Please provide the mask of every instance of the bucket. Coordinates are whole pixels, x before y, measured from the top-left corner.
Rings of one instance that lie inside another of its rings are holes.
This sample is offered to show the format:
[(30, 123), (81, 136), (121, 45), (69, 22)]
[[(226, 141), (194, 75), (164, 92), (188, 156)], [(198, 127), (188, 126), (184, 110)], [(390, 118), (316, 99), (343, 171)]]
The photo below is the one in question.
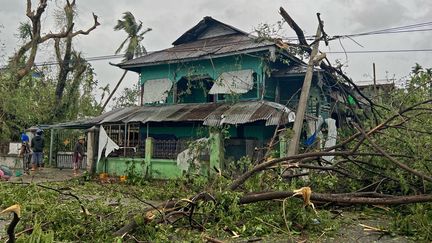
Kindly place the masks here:
[(17, 170), (16, 172), (15, 170), (15, 176), (18, 177), (22, 176), (22, 171), (21, 170)]

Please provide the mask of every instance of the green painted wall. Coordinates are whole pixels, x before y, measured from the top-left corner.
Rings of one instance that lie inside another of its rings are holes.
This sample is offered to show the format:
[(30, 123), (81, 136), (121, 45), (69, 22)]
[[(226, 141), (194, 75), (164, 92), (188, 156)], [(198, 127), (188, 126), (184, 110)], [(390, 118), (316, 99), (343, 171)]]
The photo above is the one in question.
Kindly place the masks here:
[[(105, 160), (100, 161), (97, 167), (97, 173), (107, 172), (109, 175), (116, 176), (127, 175), (128, 168), (133, 165), (135, 165), (135, 171), (143, 176), (148, 175), (155, 179), (173, 179), (182, 176), (182, 172), (177, 166), (177, 162), (174, 160), (152, 159), (149, 167), (144, 158), (117, 158), (112, 157)], [(148, 173), (145, 172), (148, 170)]]
[(244, 128), (244, 137), (247, 138), (255, 138), (261, 141), (265, 141), (267, 139), (271, 138), (273, 135), (275, 127), (273, 126), (265, 126), (264, 124), (262, 125), (245, 125)]
[(271, 101), (275, 101), (276, 91), (276, 87), (277, 79), (272, 78), (268, 78), (265, 83), (265, 88), (264, 99)]
[(126, 158), (114, 157), (110, 157), (105, 159), (100, 160), (98, 164), (96, 169), (97, 173), (101, 173), (106, 172), (111, 175), (117, 176), (126, 175), (127, 173), (128, 166), (135, 164), (136, 171), (143, 174), (144, 176), (144, 170), (147, 166), (145, 163), (144, 158)]
[(155, 159), (151, 159), (151, 177), (157, 179), (170, 179), (177, 178), (182, 176), (182, 172), (177, 166), (177, 162), (174, 160)]
[[(202, 60), (190, 62), (171, 64), (165, 64), (143, 67), (141, 69), (141, 84), (144, 84), (147, 80), (167, 78), (174, 82), (178, 82), (182, 77), (201, 76), (209, 76), (214, 80), (218, 78), (221, 73), (229, 71), (233, 71), (251, 69), (256, 73), (256, 85), (254, 85), (254, 89), (245, 94), (240, 97), (246, 99), (259, 98), (259, 88), (263, 82), (263, 68), (264, 62), (262, 58), (245, 55), (235, 55), (226, 57), (216, 58), (209, 60)], [(196, 101), (194, 99), (190, 100), (186, 99), (185, 102), (200, 102), (204, 97), (198, 97)], [(173, 96), (171, 91), (166, 102), (169, 103), (173, 103)]]

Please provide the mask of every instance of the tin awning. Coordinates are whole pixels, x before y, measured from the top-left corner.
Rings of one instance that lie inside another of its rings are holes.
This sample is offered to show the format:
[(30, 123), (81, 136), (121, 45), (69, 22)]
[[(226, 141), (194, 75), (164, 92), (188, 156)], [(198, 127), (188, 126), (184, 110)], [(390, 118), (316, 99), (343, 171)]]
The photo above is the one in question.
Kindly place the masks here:
[(118, 109), (88, 120), (64, 123), (51, 126), (54, 128), (66, 128), (79, 126), (84, 128), (102, 124), (136, 123), (161, 122), (198, 122), (207, 126), (220, 126), (226, 124), (230, 124), (234, 125), (251, 123), (259, 121), (264, 121), (266, 126), (270, 126), (280, 124), (285, 124), (293, 122), (295, 118), (295, 113), (285, 106), (274, 102), (259, 100), (261, 101), (242, 101), (235, 103), (226, 102), (222, 103), (181, 104), (130, 107)]

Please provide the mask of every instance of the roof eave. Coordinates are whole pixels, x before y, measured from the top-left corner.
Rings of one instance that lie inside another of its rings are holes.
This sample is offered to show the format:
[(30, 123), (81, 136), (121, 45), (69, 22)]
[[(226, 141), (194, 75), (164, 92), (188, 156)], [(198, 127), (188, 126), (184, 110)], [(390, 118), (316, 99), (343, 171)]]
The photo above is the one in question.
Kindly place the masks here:
[(234, 54), (244, 54), (263, 51), (271, 51), (271, 47), (275, 46), (273, 45), (275, 44), (269, 44), (271, 45), (264, 46), (257, 48), (247, 49), (245, 50), (229, 52), (221, 54), (211, 55), (204, 55), (200, 57), (191, 58), (175, 59), (163, 61), (154, 62), (137, 64), (128, 64), (124, 65), (118, 64), (117, 66), (123, 69), (131, 70), (134, 69), (142, 67), (159, 65), (164, 64), (170, 64), (183, 62), (187, 62), (203, 60), (208, 60), (210, 59), (223, 57), (230, 56)]

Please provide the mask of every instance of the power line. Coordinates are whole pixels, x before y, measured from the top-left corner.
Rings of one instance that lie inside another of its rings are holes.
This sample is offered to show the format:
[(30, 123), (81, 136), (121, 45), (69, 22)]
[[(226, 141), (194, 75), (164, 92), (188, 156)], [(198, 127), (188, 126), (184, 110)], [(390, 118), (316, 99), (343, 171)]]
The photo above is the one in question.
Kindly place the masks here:
[[(379, 35), (399, 33), (419, 32), (432, 31), (432, 28), (422, 29), (414, 29), (428, 26), (432, 26), (432, 21), (426, 22), (395, 27), (353, 34), (339, 35), (334, 35), (333, 39), (343, 38), (348, 37), (346, 38), (354, 37), (372, 35)], [(432, 49), (404, 49), (399, 50), (374, 50), (352, 51), (341, 51), (325, 52), (331, 54), (343, 54), (347, 53), (354, 54), (380, 53), (395, 53), (418, 52), (428, 52), (432, 51)], [(105, 60), (116, 59), (124, 57), (123, 55), (103, 55), (101, 56), (96, 56), (85, 58), (86, 61), (98, 61)], [(49, 62), (35, 63), (34, 66), (50, 66), (60, 64), (56, 61), (47, 61)], [(287, 37), (289, 38), (284, 38), (284, 40), (297, 40), (297, 37)], [(311, 35), (305, 37), (308, 39), (315, 37)], [(227, 43), (232, 44), (243, 42), (241, 41)], [(198, 50), (194, 46), (191, 50)], [(8, 66), (2, 66), (0, 69), (6, 68)], [(186, 47), (183, 51), (187, 51)], [(147, 53), (151, 55), (151, 52)], [(250, 41), (248, 40), (242, 40), (245, 41)]]
[[(358, 54), (379, 53), (399, 53), (420, 52), (432, 52), (432, 49), (396, 49), (392, 50), (373, 50), (345, 51), (334, 51), (324, 52), (327, 54)], [(86, 58), (84, 59), (87, 61), (98, 61), (114, 59), (123, 58), (123, 55), (105, 55), (103, 56), (97, 56)], [(49, 66), (56, 65), (60, 64), (56, 61), (51, 61), (53, 62), (49, 62), (37, 63), (33, 65), (35, 66)], [(4, 69), (8, 67), (3, 65), (0, 69)]]
[(332, 54), (346, 54), (344, 53), (353, 54), (358, 54), (377, 53), (397, 53), (416, 52), (431, 52), (432, 50), (432, 49), (397, 49), (395, 50), (371, 50), (353, 51), (333, 51), (327, 52), (325, 53)]
[[(352, 37), (364, 36), (375, 35), (392, 34), (399, 33), (416, 32), (420, 32), (431, 31), (432, 29), (431, 28), (425, 29), (421, 29), (419, 28), (425, 27), (432, 26), (432, 21), (428, 21), (430, 22), (426, 22), (408, 25), (401, 26), (382, 29), (371, 31), (350, 34), (334, 35), (333, 38)], [(297, 37), (286, 37), (288, 38), (283, 38), (286, 40), (297, 40)], [(314, 38), (313, 34), (308, 36), (304, 36), (306, 37), (306, 39), (310, 40)]]

